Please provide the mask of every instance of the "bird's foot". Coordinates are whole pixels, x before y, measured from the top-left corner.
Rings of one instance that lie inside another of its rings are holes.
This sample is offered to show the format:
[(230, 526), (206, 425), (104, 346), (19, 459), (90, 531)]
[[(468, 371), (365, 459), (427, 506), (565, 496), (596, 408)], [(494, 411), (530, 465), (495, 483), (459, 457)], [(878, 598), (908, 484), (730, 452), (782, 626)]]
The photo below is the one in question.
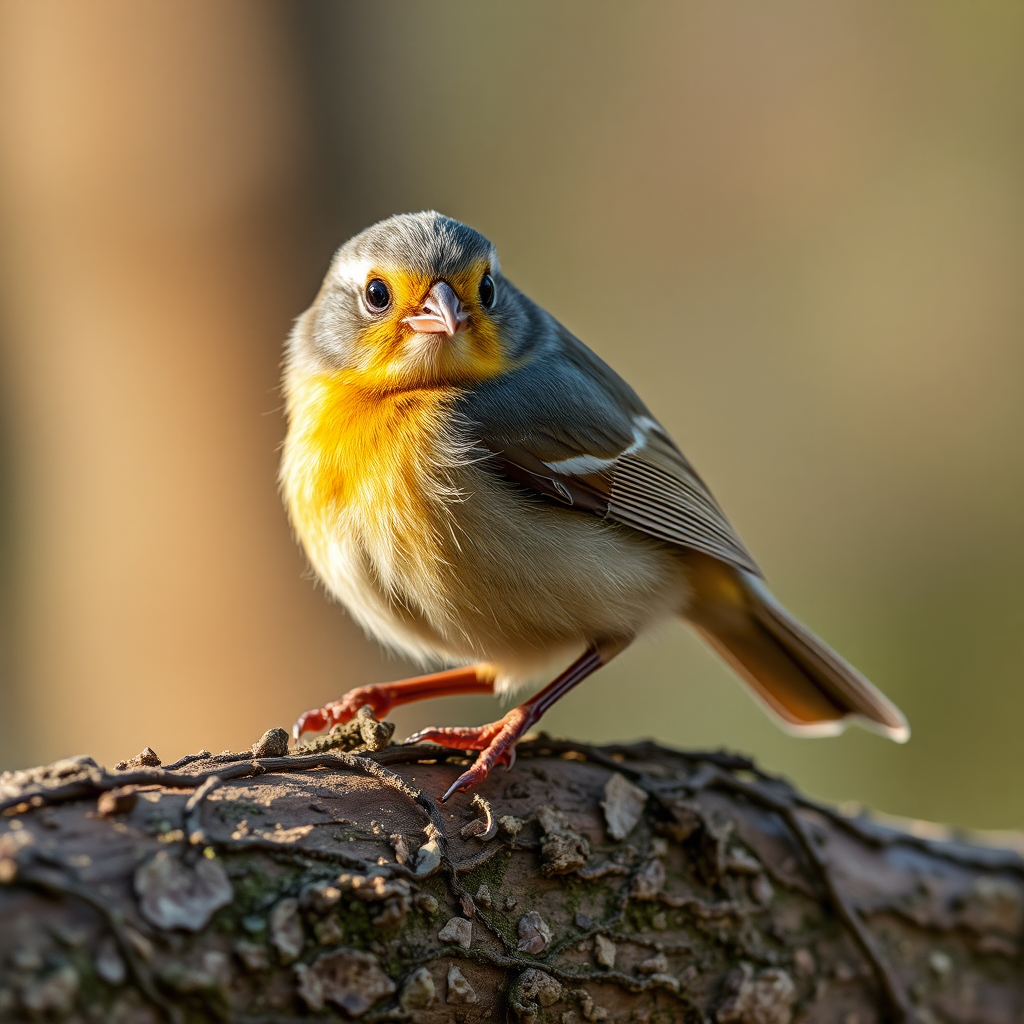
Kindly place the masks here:
[(465, 792), (477, 786), (485, 780), (494, 766), (502, 763), (511, 768), (515, 760), (515, 745), (535, 719), (526, 706), (515, 708), (497, 722), (478, 727), (448, 727), (423, 729), (409, 737), (408, 743), (430, 742), (457, 749), (480, 751), (473, 765), (457, 779), (441, 798), (443, 803), (456, 792)]
[(331, 702), (320, 708), (310, 710), (299, 716), (292, 730), (293, 740), (297, 741), (304, 733), (329, 729), (335, 725), (349, 722), (361, 706), (368, 705), (378, 720), (388, 713), (392, 706), (389, 684), (365, 686), (351, 690), (337, 701)]
[(494, 666), (483, 663), (477, 664), (397, 681), (370, 685), (351, 690), (339, 700), (302, 714), (292, 729), (295, 741), (305, 732), (322, 730), (351, 720), (360, 707), (368, 705), (379, 721), (394, 707), (415, 701), (448, 695), (472, 693), (492, 693), (495, 676)]

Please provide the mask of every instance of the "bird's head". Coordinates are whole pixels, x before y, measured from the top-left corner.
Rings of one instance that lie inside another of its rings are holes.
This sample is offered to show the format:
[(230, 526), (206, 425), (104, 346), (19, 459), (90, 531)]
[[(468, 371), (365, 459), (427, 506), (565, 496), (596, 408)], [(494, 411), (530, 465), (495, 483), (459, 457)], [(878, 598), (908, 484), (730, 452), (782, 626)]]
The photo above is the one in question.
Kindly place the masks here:
[(483, 235), (457, 221), (434, 212), (393, 216), (354, 236), (337, 252), (315, 303), (300, 320), (292, 339), (291, 362), (310, 372), (346, 371), (367, 387), (388, 391), (422, 387), (466, 385), (496, 376), (516, 358), (520, 294), (502, 278), (495, 248)]

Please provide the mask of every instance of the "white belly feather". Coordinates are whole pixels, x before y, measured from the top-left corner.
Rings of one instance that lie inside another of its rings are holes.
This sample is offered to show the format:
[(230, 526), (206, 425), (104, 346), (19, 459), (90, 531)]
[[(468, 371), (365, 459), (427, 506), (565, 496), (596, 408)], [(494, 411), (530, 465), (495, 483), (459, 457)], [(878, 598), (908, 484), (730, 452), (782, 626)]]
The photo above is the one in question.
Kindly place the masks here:
[[(681, 610), (686, 601), (681, 563), (663, 546), (583, 513), (546, 506), (475, 465), (453, 467), (447, 486), (411, 506), (416, 514), (407, 518), (399, 506), (362, 511), (353, 505), (338, 510), (318, 550), (308, 550), (312, 563), (328, 587), (361, 626), (383, 644), (426, 664), (488, 661), (499, 666), (499, 690), (540, 680), (569, 662), (594, 640), (633, 635), (654, 621)], [(423, 508), (431, 510), (424, 523)]]

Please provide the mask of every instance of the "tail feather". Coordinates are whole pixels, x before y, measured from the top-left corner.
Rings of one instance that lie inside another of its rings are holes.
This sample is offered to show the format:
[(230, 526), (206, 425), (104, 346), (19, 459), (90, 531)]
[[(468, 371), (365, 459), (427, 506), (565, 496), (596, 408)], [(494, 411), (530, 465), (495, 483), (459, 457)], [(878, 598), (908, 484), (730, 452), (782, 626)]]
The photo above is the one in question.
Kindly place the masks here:
[(843, 731), (850, 717), (896, 741), (905, 742), (910, 734), (904, 714), (863, 676), (786, 611), (757, 576), (701, 555), (692, 574), (694, 597), (688, 616), (697, 629), (751, 686), (754, 691), (788, 729), (806, 735), (833, 735)]

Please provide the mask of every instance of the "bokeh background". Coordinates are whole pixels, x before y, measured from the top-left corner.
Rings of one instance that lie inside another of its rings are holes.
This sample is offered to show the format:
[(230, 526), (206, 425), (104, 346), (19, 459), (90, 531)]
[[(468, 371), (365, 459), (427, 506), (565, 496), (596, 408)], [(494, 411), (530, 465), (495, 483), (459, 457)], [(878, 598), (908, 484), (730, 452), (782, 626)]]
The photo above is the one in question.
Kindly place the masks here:
[[(783, 600), (879, 683), (908, 713), (915, 736), (902, 748), (855, 729), (839, 740), (803, 741), (781, 734), (683, 626), (646, 640), (556, 706), (544, 727), (594, 741), (652, 736), (672, 744), (742, 749), (826, 799), (863, 801), (888, 812), (984, 827), (1024, 827), (1024, 6), (1011, 2), (608, 2), (523, 0), (514, 4), (235, 0), (2, 0), (0, 25), (0, 768), (87, 751), (109, 763), (151, 744), (166, 760), (201, 747), (237, 747), (356, 684), (400, 676), (407, 667), (381, 655), (310, 581), (275, 494), (276, 447), (284, 433), (277, 384), (280, 346), (293, 318), (312, 300), (333, 249), (352, 232), (393, 212), (433, 207), (471, 223), (497, 241), (507, 273), (633, 382), (712, 485)], [(491, 721), (500, 708), (482, 697), (401, 710), (398, 726)]]

